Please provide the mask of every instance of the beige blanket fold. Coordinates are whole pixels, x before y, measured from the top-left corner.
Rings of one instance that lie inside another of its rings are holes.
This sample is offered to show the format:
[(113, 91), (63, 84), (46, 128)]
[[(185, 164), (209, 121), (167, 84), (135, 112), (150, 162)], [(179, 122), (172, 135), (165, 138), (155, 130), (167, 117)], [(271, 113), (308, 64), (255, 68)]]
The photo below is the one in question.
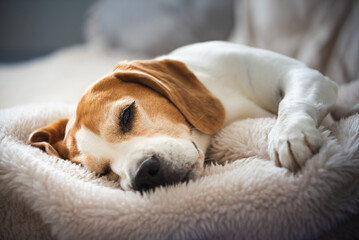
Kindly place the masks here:
[(359, 114), (354, 115), (337, 123), (330, 129), (320, 128), (325, 142), (319, 153), (307, 162), (302, 171), (294, 175), (285, 169), (275, 167), (274, 163), (268, 159), (266, 138), (275, 120), (271, 119), (249, 119), (235, 123), (221, 130), (213, 139), (208, 158), (225, 163), (224, 165), (208, 164), (202, 177), (196, 181), (160, 189), (142, 195), (136, 192), (124, 192), (118, 188), (118, 184), (97, 176), (83, 167), (64, 160), (49, 156), (40, 150), (27, 145), (27, 138), (33, 130), (61, 117), (71, 115), (74, 106), (49, 104), (23, 106), (0, 111), (0, 239), (199, 239), (312, 239), (320, 236), (359, 213)]

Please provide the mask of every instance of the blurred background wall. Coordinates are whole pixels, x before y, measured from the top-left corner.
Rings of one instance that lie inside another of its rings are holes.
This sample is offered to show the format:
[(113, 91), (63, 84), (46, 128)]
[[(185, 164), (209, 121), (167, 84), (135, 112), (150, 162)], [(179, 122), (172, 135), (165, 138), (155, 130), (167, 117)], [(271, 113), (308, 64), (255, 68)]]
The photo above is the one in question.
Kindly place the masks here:
[(84, 42), (83, 26), (89, 7), (93, 4), (94, 0), (76, 0), (74, 1), (68, 0), (0, 0), (0, 62), (10, 62), (24, 60), (37, 56), (45, 54), (61, 47)]
[(190, 43), (212, 40), (224, 40), (272, 50), (300, 60), (327, 75), (338, 82), (348, 82), (359, 77), (359, 26), (359, 0), (353, 0), (238, 0), (75, 0), (1, 0), (0, 5), (0, 63), (17, 62), (44, 55), (62, 47), (77, 44), (97, 46), (112, 51), (125, 50), (133, 54), (139, 54), (147, 58), (167, 53), (176, 48)]
[(213, 39), (227, 39), (232, 29), (234, 20), (233, 0), (198, 0), (194, 1), (184, 0), (104, 0), (100, 1), (90, 0), (10, 0), (1, 0), (0, 5), (0, 62), (13, 62), (25, 60), (49, 53), (61, 47), (82, 43), (86, 41), (109, 47), (124, 47), (128, 50), (146, 52), (154, 55), (161, 54), (188, 43)]

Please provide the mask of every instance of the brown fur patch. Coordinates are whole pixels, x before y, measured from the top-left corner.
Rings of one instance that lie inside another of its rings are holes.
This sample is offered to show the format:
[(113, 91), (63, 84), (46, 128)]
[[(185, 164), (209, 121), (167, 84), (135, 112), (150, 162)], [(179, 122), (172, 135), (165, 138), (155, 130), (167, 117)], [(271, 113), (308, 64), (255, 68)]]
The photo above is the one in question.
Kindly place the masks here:
[(61, 118), (46, 126), (41, 128), (37, 130), (32, 133), (29, 139), (30, 145), (40, 148), (45, 151), (50, 155), (66, 159), (70, 159), (70, 152), (64, 141), (66, 126), (68, 122), (68, 118)]
[[(140, 84), (123, 82), (112, 75), (109, 75), (101, 80), (83, 96), (78, 105), (75, 127), (84, 126), (107, 141), (110, 142), (120, 142), (136, 136), (142, 136), (146, 137), (160, 134), (175, 137), (180, 137), (191, 132), (189, 124), (183, 116), (173, 104), (164, 97), (156, 92)], [(135, 106), (133, 122), (133, 127), (130, 132), (123, 134), (119, 125), (120, 119), (120, 113), (123, 108), (133, 102), (135, 100)]]
[(140, 83), (157, 91), (171, 101), (182, 113), (191, 124), (199, 130), (208, 134), (212, 134), (219, 130), (223, 125), (225, 117), (225, 111), (224, 107), (217, 97), (214, 96), (197, 78), (187, 67), (184, 63), (175, 60), (166, 59), (162, 60), (137, 61), (129, 62), (125, 62), (119, 63), (116, 67), (119, 71), (115, 75), (123, 81)]

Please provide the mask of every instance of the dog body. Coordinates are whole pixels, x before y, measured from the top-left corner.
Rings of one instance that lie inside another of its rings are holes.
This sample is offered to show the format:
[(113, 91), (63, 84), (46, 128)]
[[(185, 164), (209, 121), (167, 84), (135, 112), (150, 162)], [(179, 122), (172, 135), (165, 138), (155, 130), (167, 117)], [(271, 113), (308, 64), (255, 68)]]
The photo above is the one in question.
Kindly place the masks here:
[(273, 116), (278, 115), (277, 121), (269, 136), (269, 154), (278, 166), (283, 166), (293, 171), (299, 170), (306, 160), (318, 151), (321, 145), (321, 136), (317, 128), (336, 100), (337, 94), (336, 84), (318, 72), (293, 59), (269, 51), (223, 42), (205, 42), (182, 47), (167, 55), (148, 61), (123, 62), (118, 64), (113, 72), (98, 81), (87, 90), (78, 104), (76, 115), (69, 119), (61, 119), (34, 132), (30, 137), (30, 143), (45, 150), (50, 154), (83, 164), (93, 171), (106, 174), (113, 179), (120, 178), (122, 189), (143, 190), (161, 185), (165, 185), (197, 178), (202, 173), (204, 156), (209, 144), (211, 135), (224, 126), (241, 119)]

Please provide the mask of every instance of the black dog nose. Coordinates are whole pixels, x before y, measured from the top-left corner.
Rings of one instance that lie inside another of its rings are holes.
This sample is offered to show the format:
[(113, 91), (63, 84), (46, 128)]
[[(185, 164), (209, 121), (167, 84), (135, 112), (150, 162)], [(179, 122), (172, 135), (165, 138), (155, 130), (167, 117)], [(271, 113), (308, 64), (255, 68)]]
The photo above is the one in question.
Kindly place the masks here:
[(154, 188), (158, 186), (163, 186), (181, 181), (181, 180), (186, 174), (181, 171), (176, 171), (169, 166), (165, 161), (156, 156), (151, 156), (143, 161), (138, 168), (132, 183), (134, 190), (142, 191), (146, 191)]
[(138, 168), (133, 181), (133, 189), (143, 191), (148, 190), (164, 183), (164, 179), (163, 172), (161, 166), (160, 160), (155, 156), (152, 156), (144, 160)]

